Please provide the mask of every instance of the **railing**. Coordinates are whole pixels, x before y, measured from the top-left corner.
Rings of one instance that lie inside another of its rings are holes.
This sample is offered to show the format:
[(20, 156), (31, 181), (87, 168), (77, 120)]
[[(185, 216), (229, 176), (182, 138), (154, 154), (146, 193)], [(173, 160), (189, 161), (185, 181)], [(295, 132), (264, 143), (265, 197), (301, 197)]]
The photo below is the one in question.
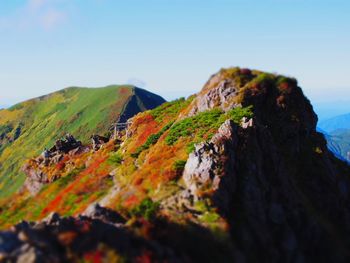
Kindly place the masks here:
[(119, 131), (127, 129), (130, 124), (132, 123), (129, 122), (125, 122), (127, 123), (115, 123), (114, 125), (114, 129), (117, 131)]

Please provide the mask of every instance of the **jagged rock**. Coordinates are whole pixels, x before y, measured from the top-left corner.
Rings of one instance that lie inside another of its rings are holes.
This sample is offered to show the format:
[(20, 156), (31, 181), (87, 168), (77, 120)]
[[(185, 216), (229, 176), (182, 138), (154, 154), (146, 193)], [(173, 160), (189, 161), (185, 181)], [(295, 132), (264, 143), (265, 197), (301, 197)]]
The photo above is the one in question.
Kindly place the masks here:
[(61, 218), (59, 214), (54, 212), (53, 212), (51, 213), (47, 216), (47, 217), (42, 220), (42, 223), (46, 223), (52, 225), (59, 222)]
[(25, 244), (15, 253), (19, 255), (18, 256), (16, 262), (19, 263), (34, 263), (43, 262), (47, 262), (49, 261), (45, 259), (45, 257), (44, 253), (34, 247), (33, 247), (28, 244)]
[(64, 139), (57, 140), (55, 143), (54, 147), (49, 150), (51, 151), (49, 151), (51, 155), (55, 155), (55, 151), (57, 153), (67, 153), (83, 145), (82, 144), (82, 143), (74, 138), (75, 137), (70, 134), (67, 134)]
[(190, 210), (198, 199), (191, 191), (190, 189), (185, 189), (181, 191), (174, 195), (169, 197), (161, 202), (161, 208), (164, 210), (172, 210), (177, 211)]
[[(112, 224), (96, 217), (96, 209), (92, 209), (92, 218), (85, 216), (63, 218), (59, 217), (58, 222), (52, 224), (48, 222), (42, 221), (40, 228), (30, 225), (22, 229), (22, 226), (16, 226), (13, 232), (0, 232), (0, 256), (1, 262), (20, 262), (24, 263), (49, 262), (53, 263), (60, 262), (79, 262), (84, 259), (83, 255), (90, 253), (100, 255), (99, 250), (101, 246), (108, 249), (113, 255), (117, 254), (125, 257), (132, 262), (138, 262), (146, 249), (151, 252), (150, 255), (152, 262), (162, 262), (165, 258), (171, 262), (186, 262), (187, 255), (179, 254), (170, 246), (171, 242), (160, 236), (159, 240), (148, 240), (136, 235), (125, 227), (118, 224)], [(23, 231), (27, 237), (23, 241), (19, 241), (18, 237)], [(6, 238), (5, 245), (7, 249), (2, 249), (1, 236)], [(165, 226), (171, 229), (171, 225), (167, 226), (167, 222), (161, 224), (162, 230)], [(111, 257), (112, 262), (116, 262), (116, 257)], [(160, 233), (157, 229), (156, 233)]]
[[(33, 196), (37, 194), (41, 189), (44, 185), (52, 182), (61, 177), (56, 174), (48, 176), (45, 168), (50, 167), (48, 166), (56, 165), (62, 161), (65, 155), (72, 156), (81, 154), (89, 152), (90, 148), (87, 146), (82, 146), (81, 142), (76, 140), (71, 134), (67, 134), (65, 140), (60, 140), (56, 141), (55, 145), (49, 150), (45, 149), (41, 156), (40, 156), (35, 159), (30, 160), (22, 167), (22, 171), (26, 174), (26, 179), (24, 184), (24, 188), (28, 190)], [(74, 169), (74, 163), (64, 162), (64, 167), (68, 166)]]
[(36, 165), (34, 166), (33, 167), (32, 163), (27, 163), (22, 167), (22, 171), (25, 173), (27, 177), (24, 184), (24, 187), (29, 190), (29, 191), (32, 195), (36, 195), (40, 190), (43, 186), (49, 182), (47, 174), (43, 172), (40, 168), (41, 167)]
[(104, 144), (108, 142), (109, 140), (109, 138), (94, 134), (94, 135), (91, 136), (92, 146), (94, 151), (96, 151), (100, 149), (103, 145)]
[[(215, 199), (224, 200), (221, 205), (225, 206), (230, 198), (228, 195), (233, 190), (229, 189), (234, 187), (233, 181), (234, 179), (232, 175), (228, 178), (228, 172), (233, 172), (229, 169), (234, 165), (226, 160), (233, 160), (234, 150), (237, 144), (237, 126), (230, 120), (226, 120), (221, 126), (210, 142), (206, 143), (201, 143), (195, 146), (194, 152), (190, 154), (184, 169), (183, 176), (184, 181), (187, 187), (196, 199), (198, 199), (202, 193), (209, 190), (217, 193)], [(221, 192), (217, 191), (222, 184), (227, 184), (228, 186), (225, 191)]]
[[(115, 184), (109, 191), (107, 195), (100, 200), (99, 202), (101, 206), (108, 206), (113, 198), (114, 197), (119, 193), (121, 189), (119, 185), (118, 184), (115, 179), (117, 177), (113, 177), (114, 182)], [(114, 171), (112, 171), (111, 175), (113, 176), (114, 173), (117, 169)]]
[(225, 111), (229, 110), (240, 105), (240, 104), (235, 102), (235, 98), (237, 97), (239, 90), (234, 81), (230, 79), (223, 79), (221, 75), (219, 74), (212, 77), (203, 89), (197, 96), (192, 103), (192, 108), (188, 115), (188, 116), (192, 116), (199, 112), (206, 111), (218, 107)]
[(11, 232), (0, 232), (0, 253), (4, 254), (8, 254), (9, 253), (21, 244), (21, 242), (15, 233)]
[(94, 203), (89, 206), (82, 215), (93, 219), (99, 219), (105, 222), (115, 223), (119, 223), (122, 224), (126, 222), (124, 218), (121, 215), (114, 211), (104, 207), (101, 207), (98, 203)]

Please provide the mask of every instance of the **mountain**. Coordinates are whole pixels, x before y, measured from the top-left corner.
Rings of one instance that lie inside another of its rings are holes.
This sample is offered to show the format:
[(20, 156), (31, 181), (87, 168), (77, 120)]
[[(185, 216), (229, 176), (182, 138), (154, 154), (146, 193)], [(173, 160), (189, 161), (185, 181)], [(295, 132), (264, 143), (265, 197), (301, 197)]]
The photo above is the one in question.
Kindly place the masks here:
[(318, 125), (320, 128), (328, 133), (332, 133), (334, 131), (341, 129), (350, 129), (350, 113), (348, 114), (340, 115), (326, 120), (319, 123)]
[(350, 162), (350, 114), (343, 114), (324, 121), (321, 121), (318, 125), (319, 129), (324, 133), (328, 143), (330, 150), (334, 152), (338, 157)]
[(154, 108), (164, 102), (164, 99), (156, 95), (131, 86), (109, 86), (102, 88), (81, 88), (75, 87), (69, 88), (44, 96), (20, 103), (10, 108), (0, 111), (0, 198), (8, 196), (18, 190), (22, 185), (25, 179), (25, 175), (19, 170), (25, 160), (41, 153), (47, 145), (51, 145), (58, 139), (68, 132), (77, 135), (79, 139), (86, 143), (90, 140), (90, 136), (94, 133), (107, 133), (114, 122), (121, 118), (122, 121), (141, 111)]
[(350, 163), (350, 129), (341, 129), (333, 131), (329, 134), (325, 133), (325, 137), (327, 140), (329, 149), (334, 153), (336, 154), (338, 158), (345, 160)]
[[(200, 92), (188, 98), (165, 103), (154, 109), (140, 113), (129, 120), (126, 128), (108, 141), (98, 140), (92, 144), (77, 144), (68, 139), (62, 142), (68, 150), (52, 147), (52, 141), (44, 146), (51, 147), (46, 156), (31, 156), (22, 168), (27, 176), (21, 190), (0, 203), (0, 227), (8, 231), (0, 232), (0, 249), (3, 260), (67, 262), (166, 262), (349, 262), (350, 256), (348, 248), (350, 244), (350, 166), (337, 158), (328, 150), (324, 136), (316, 131), (317, 117), (309, 101), (304, 95), (296, 80), (282, 76), (249, 69), (230, 68), (221, 70), (212, 76)], [(78, 136), (89, 136), (85, 129), (75, 131)]]
[[(313, 101), (313, 104), (314, 110), (317, 114), (320, 122), (326, 121), (333, 118), (348, 112), (350, 111), (349, 104), (350, 106), (350, 100), (346, 100), (347, 96), (343, 95), (343, 100), (334, 100), (334, 98), (328, 96), (324, 96), (328, 98), (327, 101)], [(319, 94), (315, 94), (314, 93), (315, 97), (319, 97), (321, 95)], [(340, 94), (344, 94), (342, 93), (337, 93)], [(326, 90), (325, 93), (326, 95)]]

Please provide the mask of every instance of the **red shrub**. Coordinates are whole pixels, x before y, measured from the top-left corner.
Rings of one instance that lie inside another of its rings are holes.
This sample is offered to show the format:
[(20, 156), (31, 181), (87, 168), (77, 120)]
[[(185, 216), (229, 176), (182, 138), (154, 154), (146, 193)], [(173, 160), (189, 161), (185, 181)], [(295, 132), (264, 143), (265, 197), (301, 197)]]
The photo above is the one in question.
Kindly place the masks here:
[(84, 260), (90, 263), (102, 263), (103, 261), (103, 253), (101, 251), (97, 250), (98, 251), (94, 251), (86, 253), (85, 252), (84, 259)]

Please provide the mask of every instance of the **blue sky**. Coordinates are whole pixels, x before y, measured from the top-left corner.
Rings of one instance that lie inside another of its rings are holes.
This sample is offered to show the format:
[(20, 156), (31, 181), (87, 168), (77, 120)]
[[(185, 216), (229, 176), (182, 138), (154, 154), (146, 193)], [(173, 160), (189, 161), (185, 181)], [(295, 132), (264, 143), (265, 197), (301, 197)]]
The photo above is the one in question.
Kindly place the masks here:
[(198, 91), (210, 76), (222, 67), (237, 66), (247, 67), (286, 74), (298, 78), (306, 94), (314, 101), (349, 101), (350, 41), (350, 1), (346, 0), (183, 0), (8, 0), (0, 2), (0, 105), (7, 105), (69, 86), (102, 86), (110, 84), (136, 83), (169, 99), (189, 95)]

